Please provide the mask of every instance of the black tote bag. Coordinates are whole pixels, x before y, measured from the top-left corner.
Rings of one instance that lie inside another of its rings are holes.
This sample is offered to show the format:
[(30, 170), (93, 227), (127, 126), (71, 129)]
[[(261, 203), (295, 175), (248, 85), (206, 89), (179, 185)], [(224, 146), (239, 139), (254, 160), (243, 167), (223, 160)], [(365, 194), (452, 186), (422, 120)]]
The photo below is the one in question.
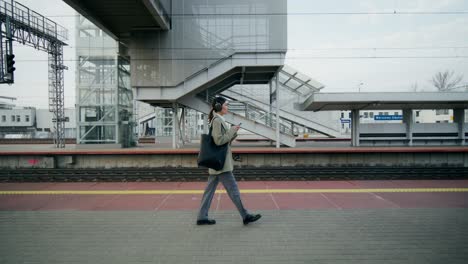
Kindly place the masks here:
[(203, 167), (210, 168), (216, 170), (221, 170), (224, 166), (225, 161), (227, 152), (228, 145), (229, 143), (220, 146), (216, 145), (213, 139), (212, 134), (212, 127), (210, 127), (209, 134), (201, 134), (201, 144), (200, 151), (198, 157), (198, 166)]

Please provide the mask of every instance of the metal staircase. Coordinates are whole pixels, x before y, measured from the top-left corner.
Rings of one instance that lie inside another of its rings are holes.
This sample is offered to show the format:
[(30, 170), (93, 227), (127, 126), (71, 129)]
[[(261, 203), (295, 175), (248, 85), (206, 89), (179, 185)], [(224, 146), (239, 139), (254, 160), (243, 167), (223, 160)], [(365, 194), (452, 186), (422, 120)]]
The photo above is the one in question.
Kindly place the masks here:
[[(336, 129), (329, 127), (311, 119), (303, 116), (305, 115), (302, 112), (297, 110), (291, 109), (286, 110), (280, 107), (280, 118), (289, 122), (306, 127), (330, 137), (339, 137), (341, 132)], [(255, 99), (239, 93), (233, 90), (226, 90), (221, 94), (225, 97), (229, 98), (238, 102), (244, 105), (245, 111), (252, 113), (253, 110), (256, 113), (265, 113), (266, 116), (268, 116), (270, 105), (267, 103)], [(318, 113), (306, 113), (310, 116)], [(270, 114), (273, 119), (275, 114)], [(262, 117), (262, 114), (258, 114)], [(288, 127), (286, 124), (284, 127)]]
[[(268, 84), (284, 63), (284, 52), (237, 52), (213, 63), (188, 77), (182, 82), (175, 86), (163, 87), (137, 87), (136, 92), (136, 99), (150, 104), (154, 106), (169, 107), (173, 107), (173, 103), (185, 106), (206, 114), (208, 114), (211, 108), (207, 101), (214, 96), (237, 84)], [(271, 124), (276, 124), (275, 121), (270, 119), (268, 123), (251, 120), (248, 117), (236, 114), (230, 114), (225, 117), (227, 122), (233, 124), (238, 124), (242, 122), (242, 128), (269, 139), (273, 140), (277, 140), (277, 131)], [(279, 140), (280, 143), (291, 147), (295, 147), (295, 137), (283, 127), (283, 133), (280, 133)]]
[[(329, 125), (330, 121), (328, 113), (313, 113), (301, 111), (294, 108), (294, 104), (301, 103), (312, 94), (320, 91), (325, 86), (291, 67), (284, 65), (279, 73), (279, 86), (280, 90), (279, 111), (281, 122), (281, 130), (285, 132), (289, 130), (293, 135), (292, 127), (295, 125), (303, 126), (328, 136), (331, 137), (340, 137), (340, 130)], [(237, 108), (246, 110), (246, 116), (253, 116), (266, 122), (275, 118), (275, 116), (272, 112), (272, 105), (277, 103), (275, 89), (270, 90), (270, 97), (265, 90), (266, 86), (250, 85), (252, 86), (236, 86), (222, 92), (222, 95), (235, 101), (240, 104)]]
[[(202, 113), (208, 114), (211, 108), (209, 103), (218, 93), (230, 99), (230, 113), (226, 117), (226, 121), (232, 124), (242, 123), (245, 130), (272, 140), (276, 140), (276, 105), (279, 105), (280, 125), (280, 143), (291, 147), (295, 147), (295, 127), (305, 127), (330, 137), (340, 137), (340, 132), (338, 127), (329, 126), (330, 118), (320, 113), (313, 113), (300, 111), (294, 108), (295, 104), (301, 103), (312, 94), (320, 91), (324, 86), (320, 83), (288, 66), (283, 66), (278, 74), (278, 82), (280, 90), (280, 101), (276, 99), (275, 85), (271, 85), (270, 94), (260, 89), (268, 89), (267, 85), (252, 85), (239, 89), (243, 85), (233, 86), (239, 83), (239, 79), (233, 78), (228, 81), (218, 79), (222, 84), (213, 83), (209, 86), (202, 85), (198, 86), (191, 84), (192, 93), (187, 91), (187, 83), (194, 78), (199, 78), (195, 75), (205, 75), (209, 80), (209, 70), (205, 69), (189, 77), (184, 90), (187, 94), (174, 100), (179, 105), (191, 108)], [(144, 122), (155, 117), (152, 113), (140, 120)], [(154, 105), (167, 106), (155, 100), (149, 102)], [(216, 69), (219, 74), (223, 75), (222, 71)], [(181, 92), (173, 93), (179, 96)], [(200, 86), (206, 87), (203, 91)], [(224, 66), (224, 70), (230, 70)], [(214, 75), (212, 79), (217, 79)]]
[(263, 84), (268, 83), (283, 64), (284, 60), (284, 53), (276, 52), (238, 52), (215, 62), (188, 77), (182, 82), (175, 86), (141, 87), (136, 87), (136, 99), (154, 105), (167, 106), (168, 103), (177, 101), (181, 97), (189, 95), (195, 95), (201, 92), (207, 92), (211, 95), (216, 94), (231, 87), (236, 84)]

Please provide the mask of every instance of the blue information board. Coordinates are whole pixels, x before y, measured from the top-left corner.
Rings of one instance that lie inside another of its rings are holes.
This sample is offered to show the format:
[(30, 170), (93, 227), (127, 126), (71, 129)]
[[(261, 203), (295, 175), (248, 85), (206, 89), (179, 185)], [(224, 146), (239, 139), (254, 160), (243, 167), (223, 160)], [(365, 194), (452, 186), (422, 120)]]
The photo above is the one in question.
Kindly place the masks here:
[(375, 115), (374, 118), (374, 120), (402, 120), (403, 118), (403, 116), (401, 115)]

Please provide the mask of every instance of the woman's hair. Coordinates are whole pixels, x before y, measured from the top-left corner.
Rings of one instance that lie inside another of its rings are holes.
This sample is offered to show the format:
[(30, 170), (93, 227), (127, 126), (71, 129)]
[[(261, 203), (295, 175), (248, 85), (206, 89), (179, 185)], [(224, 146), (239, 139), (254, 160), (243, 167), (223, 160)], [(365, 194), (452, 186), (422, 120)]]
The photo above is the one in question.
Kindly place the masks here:
[[(222, 106), (226, 101), (226, 99), (222, 97), (215, 97), (212, 102), (211, 107), (212, 107), (210, 111), (209, 115), (208, 117), (210, 123), (214, 117), (213, 112), (219, 112), (222, 110)], [(220, 105), (217, 105), (218, 104)]]

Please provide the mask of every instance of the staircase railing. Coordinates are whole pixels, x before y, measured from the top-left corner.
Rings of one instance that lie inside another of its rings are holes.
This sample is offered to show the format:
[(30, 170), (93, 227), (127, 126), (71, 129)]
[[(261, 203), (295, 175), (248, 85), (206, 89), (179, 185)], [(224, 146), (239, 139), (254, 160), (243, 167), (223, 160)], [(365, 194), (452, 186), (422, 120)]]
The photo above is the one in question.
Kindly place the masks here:
[[(266, 103), (256, 99), (249, 96), (244, 93), (240, 93), (236, 91), (232, 90), (228, 90), (229, 93), (232, 93), (239, 96), (245, 97), (246, 101), (242, 101), (242, 103), (247, 104), (252, 108), (263, 109), (255, 104), (266, 105), (268, 104)], [(335, 129), (322, 124), (313, 120), (311, 120), (295, 113), (284, 109), (280, 105), (280, 114), (281, 116), (281, 112), (291, 115), (304, 120), (313, 124), (317, 126), (320, 126), (333, 131), (339, 132), (339, 131)], [(271, 118), (274, 119), (275, 115), (274, 113), (270, 113)], [(289, 120), (286, 118), (281, 118), (283, 119), (287, 122), (291, 122), (293, 120)], [(312, 129), (314, 129), (313, 125), (306, 125), (306, 127), (308, 127)], [(227, 95), (227, 97), (231, 98), (237, 102), (236, 98), (233, 98)], [(305, 124), (300, 124), (303, 125)]]
[[(241, 115), (252, 121), (265, 125), (271, 128), (276, 129), (276, 116), (274, 113), (270, 113), (260, 108), (255, 105), (248, 102), (242, 101), (238, 101), (233, 98), (229, 98), (234, 100), (230, 104), (235, 104), (237, 109), (243, 109), (240, 113), (235, 112)], [(293, 131), (291, 131), (290, 127), (290, 122), (281, 118), (280, 119), (280, 131), (286, 134), (293, 135)], [(208, 102), (211, 102), (215, 97), (215, 95), (210, 95), (208, 98)], [(198, 95), (199, 98), (206, 100), (206, 96)], [(289, 125), (285, 125), (284, 123), (289, 124)]]

